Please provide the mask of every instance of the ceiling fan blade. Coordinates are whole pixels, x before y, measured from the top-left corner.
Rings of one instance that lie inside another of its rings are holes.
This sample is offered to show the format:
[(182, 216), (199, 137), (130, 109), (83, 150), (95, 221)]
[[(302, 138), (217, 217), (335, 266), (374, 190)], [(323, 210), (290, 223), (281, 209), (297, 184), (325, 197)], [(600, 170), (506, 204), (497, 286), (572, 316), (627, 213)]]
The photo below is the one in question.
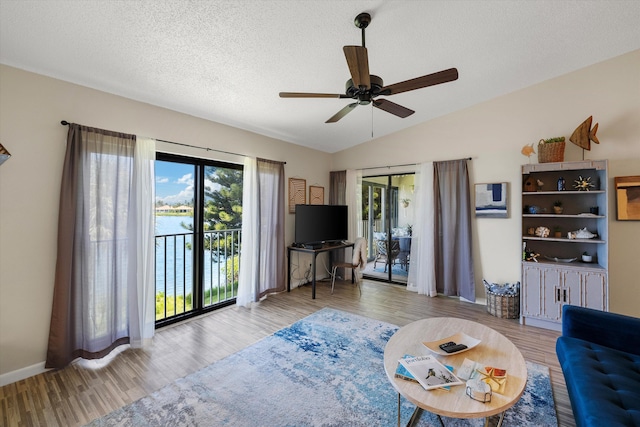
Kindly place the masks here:
[(458, 72), (456, 68), (453, 68), (416, 78), (393, 84), (383, 87), (380, 92), (381, 95), (391, 95), (409, 91), (453, 81), (458, 79)]
[(379, 100), (374, 100), (373, 104), (375, 107), (397, 116), (401, 118), (405, 118), (413, 114), (415, 111), (412, 110), (390, 101), (384, 99)]
[(326, 121), (325, 123), (334, 123), (338, 121), (354, 109), (358, 104), (357, 103), (353, 103), (346, 106), (333, 116)]
[(367, 49), (362, 46), (344, 46), (343, 49), (354, 85), (353, 86), (370, 88), (370, 77), (369, 70)]
[(280, 92), (279, 95), (282, 98), (346, 98), (346, 95), (340, 94), (315, 93), (291, 92)]

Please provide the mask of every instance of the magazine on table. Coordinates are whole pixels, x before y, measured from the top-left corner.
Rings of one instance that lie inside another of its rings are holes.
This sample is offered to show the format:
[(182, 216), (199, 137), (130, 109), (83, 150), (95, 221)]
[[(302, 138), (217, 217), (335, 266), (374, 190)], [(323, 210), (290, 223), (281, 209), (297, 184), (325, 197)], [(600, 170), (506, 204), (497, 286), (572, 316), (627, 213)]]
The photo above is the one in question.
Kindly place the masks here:
[(457, 377), (446, 367), (434, 357), (430, 355), (420, 356), (410, 358), (403, 358), (399, 361), (423, 387), (427, 390), (435, 389), (447, 386), (460, 385), (465, 383)]

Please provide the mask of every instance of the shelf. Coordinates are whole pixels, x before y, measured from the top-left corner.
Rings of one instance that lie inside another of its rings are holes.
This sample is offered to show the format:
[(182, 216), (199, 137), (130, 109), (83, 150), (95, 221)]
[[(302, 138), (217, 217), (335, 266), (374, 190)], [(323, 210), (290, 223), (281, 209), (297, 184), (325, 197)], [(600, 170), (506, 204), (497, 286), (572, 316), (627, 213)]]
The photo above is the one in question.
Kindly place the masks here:
[(550, 237), (546, 237), (530, 236), (526, 235), (521, 238), (524, 240), (548, 241), (556, 242), (575, 243), (586, 243), (603, 244), (607, 242), (605, 240), (595, 239), (581, 239), (575, 238), (577, 239), (562, 238)]
[(553, 265), (561, 267), (574, 267), (582, 269), (586, 268), (590, 269), (599, 270), (606, 270), (605, 268), (594, 262), (588, 263), (578, 260), (568, 263), (551, 261), (551, 260), (542, 259), (537, 262), (531, 261), (527, 261), (523, 260), (522, 263), (525, 265), (541, 265), (539, 264), (548, 265)]
[(601, 194), (605, 193), (605, 190), (595, 190), (583, 191), (571, 190), (559, 191), (536, 191), (522, 192), (522, 196), (546, 195), (579, 195), (583, 196), (589, 194)]
[(581, 214), (557, 214), (543, 213), (541, 214), (522, 214), (523, 217), (530, 218), (534, 217), (541, 218), (569, 218), (594, 219), (598, 219), (607, 218), (603, 215)]

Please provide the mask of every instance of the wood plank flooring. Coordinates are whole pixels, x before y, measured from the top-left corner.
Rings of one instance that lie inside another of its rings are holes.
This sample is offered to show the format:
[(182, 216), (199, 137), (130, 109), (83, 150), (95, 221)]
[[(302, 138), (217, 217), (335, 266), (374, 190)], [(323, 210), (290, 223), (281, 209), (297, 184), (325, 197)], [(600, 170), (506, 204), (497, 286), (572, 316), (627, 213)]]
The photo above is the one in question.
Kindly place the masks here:
[(231, 306), (203, 316), (158, 330), (152, 346), (147, 349), (132, 349), (124, 346), (110, 355), (108, 363), (92, 361), (77, 361), (65, 369), (47, 372), (0, 388), (0, 425), (9, 427), (36, 426), (69, 427), (80, 426), (144, 396), (175, 380), (223, 358), (324, 307), (331, 307), (377, 319), (401, 326), (422, 318), (452, 316), (480, 322), (502, 333), (518, 347), (526, 360), (549, 366), (559, 422), (559, 426), (575, 426), (563, 376), (555, 352), (555, 342), (559, 333), (519, 324), (517, 320), (500, 319), (488, 314), (484, 306), (462, 302), (454, 298), (439, 297), (431, 298), (406, 291), (404, 287), (365, 280), (360, 295), (356, 287), (347, 282), (337, 283), (335, 293), (330, 295), (330, 283), (318, 282), (317, 299), (311, 300), (311, 286), (303, 286), (292, 291), (270, 296), (250, 309)]

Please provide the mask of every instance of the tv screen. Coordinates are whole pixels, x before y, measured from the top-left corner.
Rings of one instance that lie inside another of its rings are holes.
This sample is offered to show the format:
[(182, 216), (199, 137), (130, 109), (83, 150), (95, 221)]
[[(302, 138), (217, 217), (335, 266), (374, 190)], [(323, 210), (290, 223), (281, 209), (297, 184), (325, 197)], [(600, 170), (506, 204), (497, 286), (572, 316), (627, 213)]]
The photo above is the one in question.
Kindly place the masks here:
[(348, 239), (348, 207), (343, 205), (296, 205), (295, 220), (295, 244), (316, 244), (324, 242), (336, 242)]

